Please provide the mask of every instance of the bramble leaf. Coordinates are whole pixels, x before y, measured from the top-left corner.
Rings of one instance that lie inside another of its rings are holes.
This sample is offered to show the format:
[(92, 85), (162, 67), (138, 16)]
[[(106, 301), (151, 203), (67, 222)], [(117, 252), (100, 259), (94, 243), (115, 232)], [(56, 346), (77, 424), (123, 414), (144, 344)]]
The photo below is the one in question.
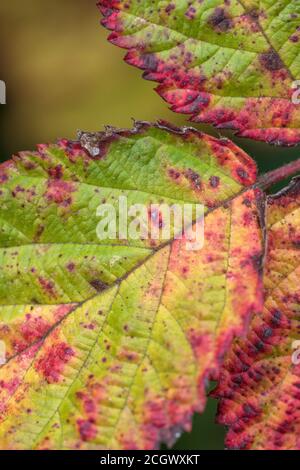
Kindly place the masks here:
[(253, 318), (247, 338), (236, 342), (227, 358), (221, 374), (219, 385), (214, 395), (221, 398), (219, 410), (219, 422), (228, 425), (230, 429), (227, 438), (227, 446), (234, 448), (276, 450), (300, 449), (300, 296), (299, 278), (300, 274), (300, 214), (299, 210), (300, 194), (300, 180), (298, 176), (289, 187), (279, 194), (268, 199), (267, 218), (268, 229), (266, 263), (264, 275), (265, 293), (265, 305), (262, 315), (257, 315)]
[[(5, 449), (151, 449), (163, 441), (171, 443), (182, 429), (190, 429), (192, 413), (203, 410), (206, 401), (205, 386), (210, 377), (217, 375), (223, 356), (233, 337), (244, 332), (250, 313), (262, 310), (260, 263), (263, 249), (261, 213), (264, 205), (264, 195), (255, 187), (256, 167), (251, 158), (226, 139), (218, 140), (191, 129), (171, 129), (163, 125), (137, 123), (134, 131), (118, 131), (108, 127), (107, 133), (91, 134), (83, 133), (76, 142), (62, 140), (56, 145), (40, 145), (37, 152), (24, 152), (0, 166), (0, 263), (1, 267), (0, 300), (0, 340), (6, 349), (5, 363), (0, 367), (0, 448)], [(96, 228), (99, 221), (96, 215), (98, 205), (110, 203), (115, 207), (121, 194), (131, 203), (202, 203), (205, 208), (205, 246), (199, 251), (188, 251), (185, 239), (158, 240), (154, 239), (97, 239)]]
[(191, 1), (187, 0), (99, 0), (99, 6), (104, 16), (102, 24), (112, 32), (109, 39), (112, 43), (129, 50), (126, 56), (127, 62), (144, 70), (144, 78), (160, 82), (157, 91), (171, 106), (174, 111), (191, 115), (192, 121), (210, 123), (220, 128), (232, 128), (241, 136), (274, 143), (289, 145), (300, 143), (300, 126), (299, 85), (296, 81), (300, 79), (300, 4), (298, 0), (271, 1), (241, 0), (222, 1), (218, 0)]

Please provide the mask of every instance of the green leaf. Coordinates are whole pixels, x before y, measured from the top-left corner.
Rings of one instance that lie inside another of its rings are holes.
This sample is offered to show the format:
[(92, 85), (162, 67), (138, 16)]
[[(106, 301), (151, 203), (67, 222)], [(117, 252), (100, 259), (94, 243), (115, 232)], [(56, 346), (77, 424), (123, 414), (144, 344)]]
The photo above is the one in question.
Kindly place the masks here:
[[(182, 429), (190, 429), (192, 413), (202, 411), (206, 402), (205, 390), (208, 379), (217, 375), (223, 356), (234, 336), (243, 333), (251, 312), (260, 310), (262, 306), (260, 265), (263, 248), (261, 215), (265, 198), (255, 186), (256, 170), (254, 162), (242, 151), (225, 139), (218, 140), (191, 129), (171, 129), (162, 124), (137, 123), (132, 131), (118, 131), (108, 127), (107, 133), (89, 134), (83, 132), (77, 142), (64, 140), (54, 145), (40, 145), (37, 152), (24, 152), (0, 166), (0, 340), (7, 351), (0, 372), (0, 448), (8, 449), (151, 449), (163, 442), (172, 443)], [(119, 196), (126, 196), (130, 204), (138, 203), (203, 204), (205, 212), (205, 245), (200, 251), (188, 250), (186, 238), (176, 239), (175, 226), (169, 239), (99, 239), (96, 234), (98, 205), (109, 203), (116, 207)]]
[(220, 128), (232, 128), (241, 136), (290, 146), (300, 142), (300, 130), (299, 83), (295, 82), (300, 79), (300, 5), (298, 0), (271, 1), (239, 0), (224, 1), (216, 0), (191, 1), (187, 0), (99, 0), (99, 6), (104, 16), (102, 23), (105, 27), (113, 31), (109, 37), (110, 42), (129, 50), (125, 58), (128, 63), (143, 69), (145, 78), (159, 82), (157, 91), (171, 106), (174, 111), (191, 115), (192, 121), (211, 123)]

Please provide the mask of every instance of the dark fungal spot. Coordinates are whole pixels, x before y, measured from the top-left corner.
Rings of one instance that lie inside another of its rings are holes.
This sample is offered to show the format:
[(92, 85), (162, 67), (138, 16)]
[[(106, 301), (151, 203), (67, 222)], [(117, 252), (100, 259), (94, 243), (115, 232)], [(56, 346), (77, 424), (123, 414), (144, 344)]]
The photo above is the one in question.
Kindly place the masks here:
[(281, 371), (280, 370), (278, 367), (274, 367), (273, 366), (272, 371), (274, 374), (275, 375), (279, 375)]
[(266, 69), (270, 71), (276, 71), (284, 68), (284, 65), (281, 59), (275, 50), (271, 49), (271, 50), (265, 53), (260, 54), (260, 62), (262, 66)]
[(210, 186), (213, 188), (217, 188), (219, 186), (220, 182), (220, 178), (217, 176), (211, 176), (209, 180)]
[(19, 185), (18, 184), (15, 188), (14, 192), (17, 193), (24, 193), (25, 191), (25, 189)]
[(243, 204), (247, 207), (250, 208), (252, 205), (252, 203), (250, 199), (246, 198), (243, 200)]
[(170, 3), (170, 4), (166, 6), (165, 11), (168, 15), (175, 9), (175, 5), (174, 3)]
[(54, 167), (49, 169), (48, 172), (49, 176), (54, 179), (61, 179), (63, 176), (63, 169), (62, 165), (58, 164), (60, 165), (58, 165)]
[(96, 279), (89, 282), (92, 287), (98, 292), (100, 292), (106, 289), (107, 287), (107, 285), (105, 283), (98, 279)]
[(193, 114), (199, 112), (204, 109), (207, 108), (210, 103), (210, 99), (209, 96), (202, 95), (200, 94), (197, 98), (192, 101), (188, 108), (189, 112)]
[(111, 8), (105, 7), (107, 8), (103, 8), (102, 13), (102, 14), (104, 17), (108, 17), (112, 15), (114, 12), (112, 8)]
[(272, 324), (275, 326), (279, 326), (281, 322), (282, 315), (280, 311), (279, 312), (278, 310), (273, 313), (272, 322)]
[(67, 264), (67, 269), (69, 272), (73, 272), (75, 269), (75, 264), (72, 262), (71, 262)]
[(245, 168), (239, 167), (236, 170), (236, 172), (239, 178), (244, 182), (248, 181), (249, 175), (244, 169)]
[(263, 268), (263, 260), (262, 253), (258, 252), (260, 253), (256, 253), (251, 257), (253, 266), (256, 271), (261, 272)]
[(220, 32), (226, 32), (230, 29), (232, 28), (233, 24), (232, 20), (227, 14), (223, 8), (219, 7), (217, 7), (209, 18), (208, 22), (210, 26), (211, 26), (216, 30)]
[(178, 180), (176, 179), (180, 178), (180, 172), (177, 170), (172, 168), (171, 167), (168, 171), (169, 176), (173, 179)]
[(250, 404), (246, 404), (243, 406), (243, 410), (246, 416), (250, 417), (254, 417), (258, 415), (258, 413)]
[(143, 66), (146, 70), (151, 71), (153, 72), (157, 70), (159, 63), (159, 62), (155, 54), (151, 53), (149, 54), (145, 54), (147, 55), (143, 56)]
[(240, 385), (243, 383), (243, 379), (241, 375), (238, 375), (232, 379), (235, 384)]
[(248, 12), (248, 16), (254, 20), (255, 21), (257, 21), (259, 19), (260, 13), (258, 9), (253, 8), (253, 9)]
[(192, 6), (191, 5), (187, 11), (186, 10), (185, 16), (189, 19), (191, 20), (194, 19), (196, 13), (196, 9)]
[(46, 278), (39, 276), (38, 279), (39, 283), (42, 288), (42, 289), (50, 298), (54, 298), (57, 296), (55, 288), (55, 284), (50, 280)]
[(84, 442), (91, 441), (96, 437), (97, 433), (97, 428), (92, 418), (88, 420), (79, 419), (77, 422), (79, 434), (80, 434), (81, 438)]
[(5, 174), (0, 174), (0, 183), (4, 183), (8, 180), (8, 176)]
[(263, 333), (263, 336), (265, 339), (270, 338), (273, 334), (273, 329), (269, 327), (265, 328), (265, 329)]
[(254, 345), (255, 351), (255, 353), (257, 353), (264, 350), (265, 345), (264, 345), (263, 341), (259, 341), (261, 340), (257, 341)]
[(191, 169), (188, 169), (185, 173), (186, 178), (191, 182), (193, 187), (198, 190), (201, 189), (201, 182), (200, 175)]

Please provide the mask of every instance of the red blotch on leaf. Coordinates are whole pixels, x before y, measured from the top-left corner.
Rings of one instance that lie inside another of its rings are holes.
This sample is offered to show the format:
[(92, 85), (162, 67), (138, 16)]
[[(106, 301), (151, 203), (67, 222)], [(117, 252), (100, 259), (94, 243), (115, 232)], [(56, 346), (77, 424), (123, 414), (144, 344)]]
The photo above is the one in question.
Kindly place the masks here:
[(93, 441), (95, 438), (97, 434), (97, 428), (93, 420), (85, 420), (79, 419), (77, 422), (78, 430), (81, 438), (83, 442), (89, 441)]
[(47, 190), (45, 194), (46, 199), (50, 202), (53, 202), (62, 206), (66, 207), (71, 205), (72, 201), (72, 195), (76, 190), (76, 184), (73, 182), (68, 182), (60, 180), (49, 180)]
[(38, 279), (39, 282), (44, 292), (51, 297), (54, 298), (57, 296), (55, 289), (54, 283), (51, 281), (40, 276)]
[(37, 362), (36, 366), (36, 370), (44, 376), (48, 383), (57, 383), (61, 380), (62, 376), (65, 366), (69, 363), (71, 359), (75, 354), (68, 344), (61, 342), (62, 343), (55, 344), (48, 348), (44, 354)]
[(40, 316), (36, 317), (27, 314), (26, 319), (21, 328), (21, 333), (25, 341), (30, 344), (43, 337), (50, 328), (51, 324)]

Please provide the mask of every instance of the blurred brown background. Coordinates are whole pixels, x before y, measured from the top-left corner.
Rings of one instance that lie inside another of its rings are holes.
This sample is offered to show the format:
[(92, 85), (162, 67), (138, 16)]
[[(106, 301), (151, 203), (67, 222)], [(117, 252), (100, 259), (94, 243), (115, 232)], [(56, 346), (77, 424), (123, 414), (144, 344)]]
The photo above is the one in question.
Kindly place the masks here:
[[(107, 124), (119, 127), (132, 127), (131, 118), (154, 121), (160, 118), (166, 119), (177, 125), (187, 125), (186, 117), (171, 112), (159, 96), (152, 91), (155, 85), (141, 79), (141, 72), (123, 63), (124, 52), (106, 42), (107, 32), (99, 25), (100, 14), (95, 5), (96, 0), (1, 0), (0, 7), (1, 26), (0, 35), (0, 79), (7, 83), (7, 105), (0, 105), (0, 161), (8, 159), (11, 154), (20, 150), (33, 149), (37, 143), (53, 141), (60, 137), (74, 138), (78, 129), (85, 130), (100, 130)], [(193, 432), (182, 436), (176, 445), (177, 449), (223, 449), (225, 429), (214, 424), (216, 402), (211, 399), (204, 415), (195, 417)], [(262, 172), (280, 166), (283, 159), (287, 162), (300, 156), (299, 148), (289, 149), (277, 148), (243, 139), (233, 139), (256, 159)], [(210, 126), (196, 127), (215, 135), (219, 135)], [(223, 135), (232, 136), (227, 130)]]

